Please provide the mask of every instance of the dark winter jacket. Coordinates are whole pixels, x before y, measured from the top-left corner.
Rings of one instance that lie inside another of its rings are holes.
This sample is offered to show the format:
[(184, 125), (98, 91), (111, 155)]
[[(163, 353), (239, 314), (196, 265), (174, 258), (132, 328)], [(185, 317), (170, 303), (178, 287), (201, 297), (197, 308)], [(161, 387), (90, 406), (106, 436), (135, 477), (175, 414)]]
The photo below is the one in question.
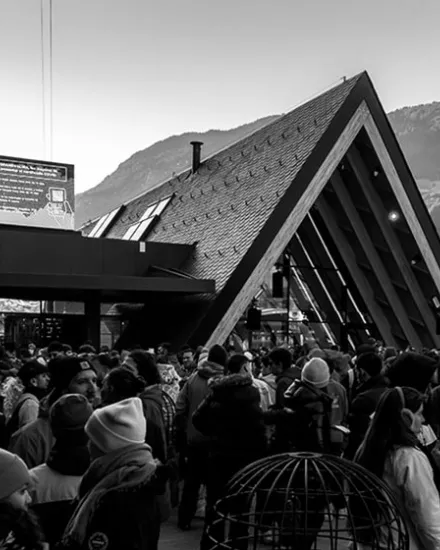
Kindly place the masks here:
[(162, 520), (160, 503), (157, 496), (162, 493), (165, 481), (163, 467), (156, 467), (148, 446), (133, 445), (98, 458), (93, 462), (82, 480), (79, 492), (79, 501), (57, 550), (96, 550), (100, 549), (111, 550), (157, 550), (160, 526)]
[(371, 416), (375, 411), (381, 397), (388, 387), (388, 380), (380, 375), (370, 379), (360, 386), (358, 393), (352, 403), (349, 418), (349, 426), (350, 430), (349, 443), (344, 456), (349, 459), (353, 459), (357, 450), (362, 442), (370, 424)]
[(300, 381), (296, 381), (285, 394), (286, 404), (293, 412), (291, 422), (291, 431), (290, 436), (293, 451), (322, 452), (340, 454), (344, 444), (344, 435), (335, 427), (344, 425), (347, 419), (348, 407), (345, 389), (337, 382), (331, 380), (325, 389), (318, 389), (307, 383)]
[(209, 361), (205, 361), (190, 377), (180, 392), (176, 404), (176, 415), (175, 420), (178, 434), (177, 434), (180, 450), (186, 444), (193, 446), (208, 444), (209, 438), (195, 428), (192, 419), (194, 413), (209, 392), (208, 382), (213, 378), (220, 377), (224, 374), (224, 367), (216, 363)]
[(49, 410), (52, 402), (49, 397), (40, 402), (39, 417), (38, 419), (25, 426), (13, 435), (9, 447), (9, 451), (16, 454), (22, 458), (29, 469), (31, 469), (46, 462), (55, 441), (49, 422)]
[(285, 400), (284, 395), (287, 390), (295, 380), (299, 380), (301, 377), (301, 369), (297, 365), (285, 370), (277, 376), (276, 381), (276, 408), (283, 408), (285, 404)]
[(164, 407), (164, 402), (162, 390), (160, 385), (154, 385), (146, 388), (139, 396), (143, 404), (144, 415), (147, 422), (147, 428), (146, 443), (151, 447), (154, 458), (156, 458), (164, 465), (167, 459), (167, 448), (165, 423), (163, 411)]
[(90, 457), (87, 445), (88, 438), (83, 431), (71, 431), (69, 435), (57, 440), (46, 463), (31, 470), (32, 483), (32, 508), (37, 515), (46, 540), (51, 545), (59, 541), (73, 512), (73, 502), (77, 496), (82, 477), (90, 465)]
[(260, 405), (260, 395), (250, 376), (237, 374), (233, 374), (214, 381), (210, 386), (211, 391), (195, 412), (192, 419), (195, 428), (210, 439), (209, 453), (211, 458), (233, 459), (238, 463), (248, 463), (264, 455), (266, 449), (265, 426)]

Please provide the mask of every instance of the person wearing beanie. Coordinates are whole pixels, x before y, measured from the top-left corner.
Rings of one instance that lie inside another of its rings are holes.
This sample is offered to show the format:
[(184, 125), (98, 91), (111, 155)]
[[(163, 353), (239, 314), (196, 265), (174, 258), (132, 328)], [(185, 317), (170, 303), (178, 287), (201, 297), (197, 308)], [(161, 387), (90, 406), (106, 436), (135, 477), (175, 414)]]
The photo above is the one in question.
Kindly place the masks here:
[[(201, 549), (210, 547), (207, 536), (207, 526), (212, 524), (214, 505), (223, 493), (229, 480), (240, 470), (251, 463), (264, 457), (267, 451), (266, 429), (260, 397), (260, 392), (254, 384), (247, 357), (243, 355), (235, 354), (230, 357), (227, 367), (227, 375), (213, 380), (210, 386), (210, 392), (197, 409), (192, 418), (194, 426), (203, 434), (211, 438), (207, 467), (205, 528), (200, 547)], [(247, 528), (232, 526), (229, 535), (234, 540), (239, 540), (239, 537), (247, 534)], [(211, 532), (211, 536), (221, 541), (221, 526), (211, 528), (219, 533)]]
[(124, 361), (123, 367), (128, 368), (142, 378), (145, 382), (145, 388), (139, 395), (144, 407), (144, 413), (147, 423), (147, 429), (146, 442), (151, 448), (154, 457), (164, 464), (167, 459), (166, 431), (164, 417), (165, 402), (161, 385), (162, 381), (159, 370), (153, 355), (143, 350), (137, 350), (131, 352)]
[(46, 462), (54, 443), (54, 439), (49, 420), (49, 409), (63, 394), (74, 393), (84, 395), (93, 406), (97, 406), (99, 402), (99, 391), (97, 385), (97, 376), (93, 367), (88, 361), (73, 356), (57, 355), (48, 365), (51, 380), (50, 385), (51, 391), (47, 397), (41, 401), (38, 419), (16, 432), (12, 438), (9, 446), (9, 450), (19, 455), (25, 462), (30, 469)]
[(0, 548), (15, 550), (43, 550), (45, 547), (43, 543), (43, 536), (37, 520), (29, 509), (31, 502), (29, 491), (31, 480), (29, 470), (23, 461), (16, 455), (0, 448)]
[(341, 384), (331, 379), (329, 366), (323, 359), (316, 357), (308, 361), (304, 366), (301, 373), (301, 380), (294, 382), (285, 393), (285, 403), (291, 414), (290, 450), (314, 452), (323, 452), (340, 455), (344, 447), (345, 441), (344, 433), (338, 428), (347, 424), (348, 404), (345, 390)]
[(85, 431), (88, 436), (92, 462), (80, 483), (78, 503), (59, 543), (57, 550), (85, 550), (102, 548), (108, 550), (137, 550), (141, 548), (147, 550), (157, 550), (162, 517), (158, 498), (163, 490), (165, 475), (165, 470), (152, 456), (151, 449), (145, 442), (147, 426), (141, 400), (134, 397), (95, 410), (85, 425)]
[(192, 419), (194, 413), (208, 394), (210, 381), (223, 376), (228, 359), (227, 351), (223, 346), (215, 344), (208, 351), (203, 349), (200, 354), (197, 370), (191, 375), (179, 393), (176, 404), (176, 411), (175, 422), (177, 430), (177, 449), (185, 461), (184, 482), (182, 494), (178, 511), (178, 525), (181, 530), (188, 530), (196, 513), (200, 490), (206, 479), (209, 444), (210, 438), (204, 435), (195, 428)]
[(360, 372), (363, 383), (359, 386), (356, 397), (352, 401), (349, 418), (349, 424), (350, 432), (348, 446), (345, 452), (345, 457), (349, 459), (353, 459), (357, 450), (361, 444), (369, 427), (371, 416), (375, 411), (382, 395), (385, 393), (389, 386), (388, 381), (382, 374), (383, 364), (381, 357), (376, 352), (368, 351), (358, 356), (357, 363), (357, 368)]
[(6, 426), (7, 432), (7, 445), (12, 436), (20, 429), (34, 421), (38, 418), (40, 400), (47, 394), (49, 382), (49, 375), (47, 367), (36, 360), (32, 360), (25, 363), (20, 370), (18, 376), (23, 385), (23, 390), (14, 407)]
[(87, 398), (79, 394), (66, 394), (57, 400), (50, 410), (50, 423), (53, 434), (56, 440), (46, 463), (33, 468), (30, 473), (33, 481), (33, 489), (32, 494), (33, 508), (39, 518), (47, 542), (52, 545), (59, 541), (72, 512), (72, 502), (77, 496), (80, 483), (83, 476), (90, 464), (90, 456), (88, 448), (88, 438), (84, 430), (85, 424), (92, 414), (93, 409)]

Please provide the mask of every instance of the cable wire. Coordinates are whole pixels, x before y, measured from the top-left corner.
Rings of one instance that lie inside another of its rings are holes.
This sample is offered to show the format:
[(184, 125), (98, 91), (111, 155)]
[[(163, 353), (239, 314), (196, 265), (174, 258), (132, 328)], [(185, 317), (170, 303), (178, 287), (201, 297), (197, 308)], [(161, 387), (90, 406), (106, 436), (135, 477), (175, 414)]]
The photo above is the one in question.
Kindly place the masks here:
[(45, 44), (44, 35), (45, 37), (44, 28), (44, 0), (41, 0), (40, 5), (41, 14), (40, 12), (41, 34), (41, 67), (42, 89), (42, 131), (43, 143), (44, 157), (46, 157), (47, 151), (47, 145), (46, 122), (46, 83), (45, 74), (46, 70), (45, 65)]
[(50, 113), (50, 122), (49, 159), (53, 161), (53, 94), (53, 0), (49, 0), (49, 79), (50, 101), (49, 107)]

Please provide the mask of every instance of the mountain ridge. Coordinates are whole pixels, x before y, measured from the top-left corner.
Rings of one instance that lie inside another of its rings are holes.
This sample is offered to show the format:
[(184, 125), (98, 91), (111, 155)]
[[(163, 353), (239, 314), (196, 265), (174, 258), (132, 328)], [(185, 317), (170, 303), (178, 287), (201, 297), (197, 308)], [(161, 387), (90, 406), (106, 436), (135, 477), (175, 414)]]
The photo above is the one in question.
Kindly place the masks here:
[[(128, 202), (143, 193), (157, 186), (190, 167), (191, 159), (190, 141), (200, 141), (204, 143), (202, 154), (205, 159), (249, 135), (278, 118), (282, 115), (270, 115), (228, 130), (212, 129), (205, 132), (186, 132), (157, 141), (145, 149), (136, 152), (120, 164), (115, 171), (107, 176), (96, 186), (76, 196), (76, 223), (77, 227), (110, 211), (120, 204)], [(389, 119), (437, 228), (440, 228), (440, 101), (412, 106), (405, 106), (388, 114)]]

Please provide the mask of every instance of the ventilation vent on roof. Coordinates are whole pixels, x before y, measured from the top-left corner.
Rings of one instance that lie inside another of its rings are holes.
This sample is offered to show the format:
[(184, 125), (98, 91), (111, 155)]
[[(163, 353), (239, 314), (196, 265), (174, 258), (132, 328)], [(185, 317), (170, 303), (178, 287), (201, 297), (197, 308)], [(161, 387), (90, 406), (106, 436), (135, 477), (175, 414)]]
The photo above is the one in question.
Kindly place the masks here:
[(193, 148), (192, 155), (192, 173), (198, 172), (197, 171), (200, 166), (201, 162), (201, 147), (203, 146), (203, 142), (197, 141), (193, 141), (189, 143), (191, 144)]

